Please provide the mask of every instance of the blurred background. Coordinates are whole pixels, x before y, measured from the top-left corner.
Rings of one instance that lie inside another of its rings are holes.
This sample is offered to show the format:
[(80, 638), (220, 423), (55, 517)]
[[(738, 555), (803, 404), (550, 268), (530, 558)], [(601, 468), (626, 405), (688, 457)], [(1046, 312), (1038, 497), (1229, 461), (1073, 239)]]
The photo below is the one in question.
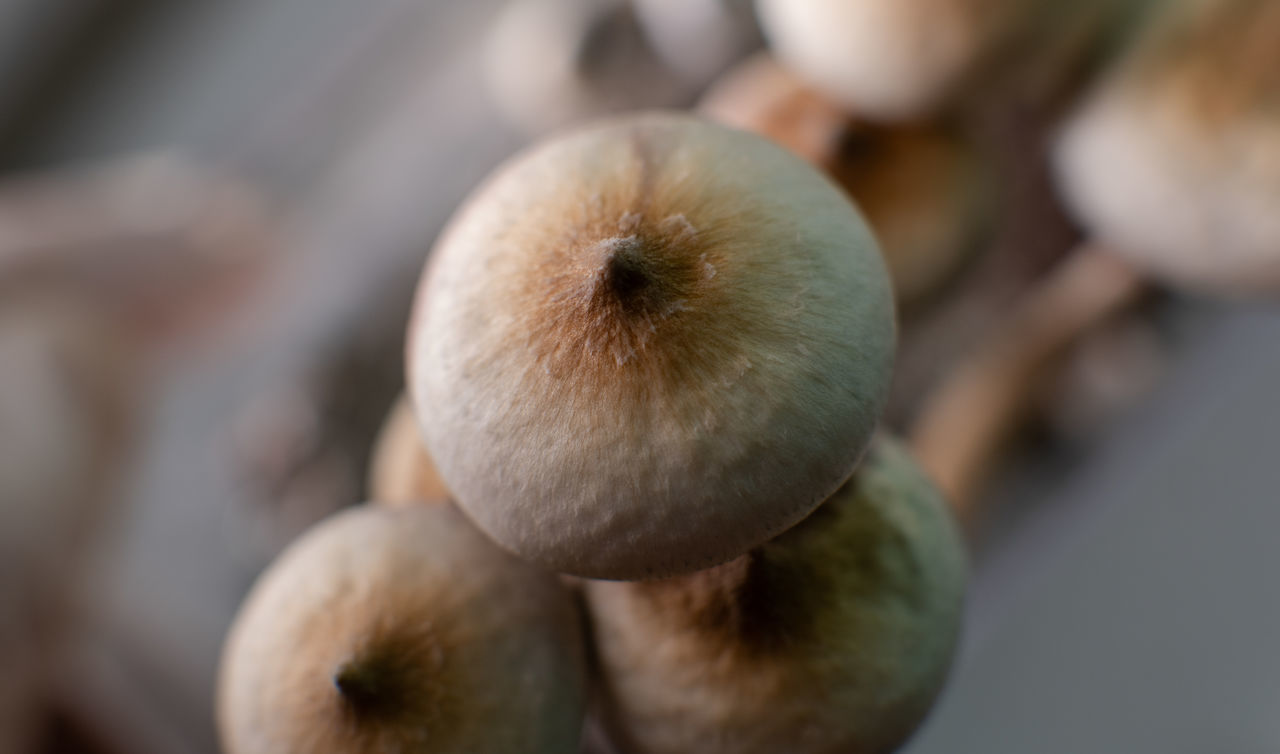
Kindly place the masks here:
[[(363, 499), (369, 455), (380, 424), (403, 386), (401, 350), (414, 282), (438, 230), (469, 190), (497, 163), (546, 130), (611, 112), (644, 107), (702, 108), (734, 123), (734, 93), (706, 94), (765, 46), (750, 2), (626, 0), (253, 0), (0, 0), (0, 752), (215, 753), (212, 698), (221, 640), (248, 586), (279, 549), (313, 521)], [(1280, 546), (1280, 313), (1270, 304), (1159, 291), (1064, 346), (975, 503), (970, 620), (952, 683), (909, 752), (1280, 752)], [(925, 399), (1012, 317), (1046, 272), (1083, 234), (1054, 192), (1045, 153), (1058, 119), (1116, 50), (1144, 4), (1095, 1), (1090, 24), (1063, 12), (1037, 32), (1061, 40), (1050, 65), (1003, 61), (983, 72), (993, 90), (927, 123), (840, 127), (847, 182), (888, 245), (948, 249), (947, 258), (904, 294), (900, 386), (886, 424), (909, 433)]]

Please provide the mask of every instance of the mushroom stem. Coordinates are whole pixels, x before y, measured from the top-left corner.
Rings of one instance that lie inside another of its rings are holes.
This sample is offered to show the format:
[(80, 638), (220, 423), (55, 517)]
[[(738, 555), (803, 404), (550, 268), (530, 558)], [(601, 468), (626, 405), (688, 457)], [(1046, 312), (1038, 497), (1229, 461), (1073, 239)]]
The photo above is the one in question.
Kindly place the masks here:
[(965, 525), (972, 525), (981, 486), (1009, 435), (1014, 431), (1047, 373), (1079, 337), (1133, 303), (1147, 287), (1141, 275), (1113, 256), (1086, 242), (1063, 261), (1046, 279), (1024, 295), (1002, 327), (991, 335), (980, 348), (964, 360), (926, 401), (910, 433), (913, 452), (953, 506), (958, 517)]

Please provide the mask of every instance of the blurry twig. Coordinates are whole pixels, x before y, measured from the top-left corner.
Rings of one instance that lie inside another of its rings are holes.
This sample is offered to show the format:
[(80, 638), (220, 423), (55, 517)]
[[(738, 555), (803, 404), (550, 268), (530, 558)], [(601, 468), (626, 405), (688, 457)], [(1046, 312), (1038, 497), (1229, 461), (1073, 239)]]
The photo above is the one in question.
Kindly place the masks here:
[(954, 370), (926, 401), (910, 433), (916, 455), (953, 504), (961, 519), (970, 524), (975, 514), (975, 501), (980, 485), (1007, 438), (1057, 362), (1081, 336), (1135, 301), (1146, 288), (1141, 276), (1106, 253), (1084, 247), (1067, 258), (1047, 279), (1025, 293), (1009, 318)]

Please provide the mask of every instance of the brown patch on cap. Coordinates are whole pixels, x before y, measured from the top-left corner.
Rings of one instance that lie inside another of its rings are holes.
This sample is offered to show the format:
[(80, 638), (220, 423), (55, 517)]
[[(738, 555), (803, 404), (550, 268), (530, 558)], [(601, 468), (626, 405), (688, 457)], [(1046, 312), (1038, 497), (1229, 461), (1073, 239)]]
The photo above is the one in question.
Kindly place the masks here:
[(1180, 98), (1206, 130), (1219, 128), (1264, 107), (1280, 120), (1280, 41), (1276, 38), (1280, 23), (1280, 4), (1270, 0), (1217, 0), (1213, 2), (1185, 3), (1170, 10), (1165, 18), (1157, 19), (1156, 29), (1146, 41), (1135, 71), (1138, 83)]
[(333, 674), (333, 684), (348, 718), (356, 728), (370, 727), (384, 731), (384, 735), (397, 728), (432, 731), (437, 736), (447, 730), (452, 716), (445, 666), (445, 651), (427, 631), (416, 635), (392, 634), (377, 636), (340, 664)]

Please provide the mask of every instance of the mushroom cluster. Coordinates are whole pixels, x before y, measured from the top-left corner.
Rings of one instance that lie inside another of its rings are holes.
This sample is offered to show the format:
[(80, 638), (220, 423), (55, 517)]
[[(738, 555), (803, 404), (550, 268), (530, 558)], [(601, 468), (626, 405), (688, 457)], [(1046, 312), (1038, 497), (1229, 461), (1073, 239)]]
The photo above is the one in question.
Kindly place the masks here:
[(883, 246), (904, 318), (898, 373), (886, 423), (910, 436), (917, 456), (963, 516), (971, 512), (1010, 437), (1043, 402), (1040, 418), (1051, 424), (1064, 406), (1083, 407), (1115, 400), (1103, 394), (1135, 378), (1106, 363), (1111, 389), (1066, 384), (1095, 341), (1110, 338), (1136, 321), (1157, 341), (1146, 293), (1158, 288), (1241, 297), (1273, 294), (1280, 279), (1280, 216), (1277, 212), (1277, 76), (1280, 71), (1280, 6), (1268, 0), (1082, 0), (1068, 4), (992, 0), (757, 0), (756, 7), (769, 50), (724, 78), (703, 100), (703, 111), (724, 122), (768, 136), (827, 171), (855, 198)]
[[(303, 537), (262, 577), (233, 628), (225, 653), (218, 708), (223, 741), (230, 754), (288, 751), (575, 752), (583, 744), (629, 754), (889, 753), (918, 727), (944, 682), (959, 631), (966, 565), (954, 514), (968, 522), (997, 450), (1072, 351), (1128, 311), (1153, 280), (1238, 294), (1274, 291), (1278, 273), (1276, 82), (1280, 20), (1274, 0), (1088, 0), (1067, 4), (980, 0), (756, 0), (768, 52), (749, 58), (705, 92), (697, 116), (664, 112), (623, 116), (556, 134), (502, 165), (458, 211), (434, 248), (420, 283), (406, 344), (407, 386), (375, 449), (369, 498), (380, 505), (342, 514)], [(548, 59), (560, 114), (608, 110), (647, 69), (600, 53), (605, 31), (633, 42), (604, 45), (622, 60), (667, 3), (595, 2)], [(499, 70), (518, 73), (516, 94), (536, 71), (516, 55), (542, 37), (502, 21)], [(701, 76), (721, 65), (709, 41)], [(538, 0), (530, 12), (570, 6)], [(656, 45), (664, 58), (688, 45)], [(909, 447), (882, 427), (905, 430)]]
[(849, 198), (817, 169), (766, 139), (682, 114), (650, 113), (616, 118), (554, 136), (498, 168), (457, 213), (433, 251), (422, 279), (407, 341), (408, 395), (388, 419), (373, 462), (371, 505), (340, 514), (302, 537), (261, 577), (234, 624), (223, 657), (218, 709), (224, 747), (233, 754), (288, 751), (575, 752), (585, 725), (625, 752), (889, 752), (918, 726), (944, 683), (959, 629), (967, 565), (949, 509), (899, 442), (875, 432), (890, 382), (896, 330), (891, 285), (875, 239)]
[[(966, 523), (998, 448), (1073, 349), (1128, 311), (1153, 280), (1238, 294), (1274, 291), (1280, 280), (1280, 115), (1280, 9), (1275, 0), (1083, 0), (1078, 3), (1020, 3), (1013, 0), (756, 0), (768, 52), (748, 58), (705, 92), (698, 112), (630, 114), (557, 133), (501, 166), (462, 206), (437, 242), (423, 273), (406, 340), (407, 386), (374, 451), (368, 506), (325, 521), (290, 548), (256, 585), (233, 628), (223, 657), (218, 720), (228, 754), (279, 752), (618, 752), (622, 754), (872, 754), (896, 750), (921, 723), (946, 679), (960, 626), (967, 565), (955, 514)], [(611, 110), (643, 66), (621, 62), (640, 46), (638, 21), (697, 37), (683, 22), (654, 23), (682, 3), (599, 1), (577, 8), (576, 23), (515, 24), (523, 12), (558, 20), (572, 3), (528, 0), (499, 22), (494, 56), (507, 99), (551, 106), (545, 123)], [(557, 51), (545, 76), (524, 57), (546, 38)], [(742, 3), (706, 1), (697, 15), (730, 18)], [(725, 62), (708, 40), (706, 61), (685, 61), (702, 76)], [(642, 51), (665, 57), (686, 50), (684, 42)]]

